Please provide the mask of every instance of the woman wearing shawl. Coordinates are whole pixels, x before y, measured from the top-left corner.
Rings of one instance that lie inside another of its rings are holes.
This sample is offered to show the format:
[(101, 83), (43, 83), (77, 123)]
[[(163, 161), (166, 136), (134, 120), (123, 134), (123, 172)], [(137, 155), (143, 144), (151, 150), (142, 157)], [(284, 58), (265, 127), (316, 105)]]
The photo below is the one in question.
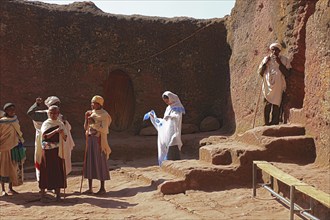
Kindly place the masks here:
[[(40, 165), (42, 153), (42, 148), (41, 144), (42, 142), (41, 131), (40, 131), (42, 123), (48, 119), (48, 115), (47, 114), (48, 110), (43, 109), (41, 105), (43, 101), (42, 98), (38, 97), (35, 103), (31, 106), (27, 112), (29, 116), (33, 121), (34, 126), (36, 130), (35, 141), (35, 152), (34, 159), (36, 171), (36, 175), (38, 182), (40, 177)], [(65, 120), (63, 115), (60, 113), (59, 118), (65, 126), (67, 133), (67, 139), (64, 143), (65, 157), (66, 172), (67, 176), (71, 171), (72, 169), (71, 158), (71, 152), (75, 145), (71, 133), (71, 126), (69, 122)], [(60, 103), (61, 103), (59, 98), (55, 96), (50, 96), (43, 102), (48, 108), (53, 105), (60, 107)]]
[(162, 96), (164, 102), (168, 105), (165, 111), (163, 118), (158, 118), (153, 110), (146, 114), (144, 118), (145, 120), (150, 118), (152, 123), (158, 132), (158, 138), (157, 142), (158, 146), (158, 157), (159, 165), (161, 165), (164, 160), (180, 160), (180, 153), (182, 145), (181, 135), (182, 119), (182, 114), (185, 114), (185, 110), (178, 96), (170, 91), (165, 91)]
[(15, 113), (15, 105), (12, 103), (8, 103), (4, 105), (4, 115), (0, 119), (0, 178), (2, 189), (2, 195), (8, 195), (5, 190), (5, 183), (9, 183), (9, 189), (8, 193), (13, 194), (18, 194), (12, 187), (22, 184), (23, 180), (23, 164), (26, 157), (25, 153), (25, 149), (22, 144), (24, 141), (20, 127), (19, 122)]
[(66, 188), (65, 168), (64, 153), (64, 142), (67, 136), (64, 124), (58, 119), (59, 115), (59, 107), (53, 105), (49, 107), (48, 112), (48, 119), (44, 121), (41, 127), (42, 147), (42, 156), (40, 166), (40, 174), (39, 187), (41, 190), (42, 201), (44, 199), (45, 189), (51, 190), (55, 190), (56, 196), (56, 200), (59, 201), (60, 199), (60, 188)]
[(85, 114), (85, 120), (84, 127), (86, 131), (87, 145), (86, 158), (84, 166), (84, 177), (88, 179), (89, 189), (84, 193), (88, 194), (92, 194), (92, 183), (93, 179), (98, 179), (101, 183), (99, 191), (95, 194), (102, 194), (107, 193), (104, 186), (105, 180), (110, 180), (109, 169), (107, 161), (111, 152), (111, 150), (108, 143), (107, 136), (109, 132), (109, 128), (112, 121), (111, 117), (106, 110), (103, 109), (104, 99), (100, 96), (94, 96), (91, 101), (91, 106), (92, 110), (87, 111)]

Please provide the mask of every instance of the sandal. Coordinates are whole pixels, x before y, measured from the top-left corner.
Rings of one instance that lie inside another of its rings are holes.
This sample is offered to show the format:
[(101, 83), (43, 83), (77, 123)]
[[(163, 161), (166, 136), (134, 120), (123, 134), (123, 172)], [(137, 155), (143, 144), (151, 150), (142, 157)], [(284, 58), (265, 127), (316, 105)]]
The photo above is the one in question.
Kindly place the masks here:
[(107, 193), (106, 192), (104, 189), (100, 189), (97, 193), (94, 194), (98, 195), (102, 195)]
[(81, 193), (84, 194), (89, 195), (93, 194), (93, 191), (89, 189)]
[(1, 196), (8, 196), (8, 194), (4, 191), (2, 191), (1, 194)]
[(18, 192), (12, 189), (11, 189), (7, 192), (12, 195), (19, 194)]

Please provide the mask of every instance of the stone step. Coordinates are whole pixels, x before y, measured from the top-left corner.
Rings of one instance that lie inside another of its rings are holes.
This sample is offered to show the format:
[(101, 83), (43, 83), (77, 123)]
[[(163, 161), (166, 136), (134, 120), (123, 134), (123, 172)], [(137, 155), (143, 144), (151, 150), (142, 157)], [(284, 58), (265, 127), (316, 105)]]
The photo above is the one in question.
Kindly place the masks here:
[(307, 118), (305, 113), (302, 107), (301, 109), (292, 108), (290, 110), (289, 122), (293, 124), (300, 124), (304, 126), (305, 124), (306, 126), (306, 118)]
[(221, 190), (225, 188), (233, 182), (239, 182), (240, 177), (232, 174), (238, 169), (234, 166), (220, 166), (212, 165), (202, 161), (196, 160), (180, 160), (176, 161), (164, 161), (161, 167), (157, 166), (137, 167), (122, 167), (118, 170), (129, 179), (142, 181), (159, 190), (162, 194), (172, 194), (183, 193), (187, 190)]
[(276, 137), (297, 136), (304, 136), (305, 134), (305, 129), (303, 126), (295, 124), (290, 125), (286, 124), (284, 125), (264, 126), (255, 128), (247, 131), (242, 134), (238, 134), (235, 138), (235, 140), (246, 143), (250, 144), (257, 145), (261, 144), (263, 140), (264, 139), (268, 137)]
[(316, 157), (316, 151), (314, 139), (312, 137), (302, 136), (293, 136), (291, 137), (284, 137), (274, 138), (273, 139), (263, 143), (266, 149), (267, 154), (272, 161), (283, 162), (290, 162), (303, 163), (305, 164), (314, 162)]
[(178, 179), (175, 175), (165, 172), (158, 166), (151, 166), (147, 167), (140, 168), (132, 167), (123, 167), (119, 169), (119, 172), (126, 176), (130, 179), (134, 180), (138, 180), (148, 184), (156, 189), (158, 185), (159, 185), (165, 181), (171, 180)]
[(302, 126), (297, 124), (283, 124), (285, 125), (273, 126), (266, 126), (266, 127), (263, 131), (262, 135), (265, 136), (276, 137), (295, 136), (301, 136), (305, 135), (306, 131), (305, 132), (305, 127)]
[(302, 163), (309, 163), (314, 162), (316, 155), (315, 145), (313, 138), (304, 136), (288, 136), (286, 137), (262, 137), (259, 145), (253, 145), (245, 143), (233, 141), (230, 141), (223, 143), (211, 145), (207, 145), (200, 148), (199, 155), (199, 160), (215, 165), (228, 165), (232, 164), (237, 165), (242, 163), (243, 157), (247, 156), (256, 159), (261, 159), (271, 161), (294, 161)]
[(162, 166), (163, 170), (175, 176), (176, 178), (166, 180), (157, 187), (163, 194), (183, 193), (187, 190), (224, 190), (229, 185), (245, 186), (251, 184), (252, 178), (252, 166), (253, 160), (263, 160), (275, 162), (280, 162), (306, 164), (314, 162), (316, 155), (314, 142), (313, 138), (302, 136), (294, 136), (290, 137), (267, 137), (269, 141), (259, 146), (251, 145), (244, 143), (231, 141), (215, 145), (207, 145), (200, 148), (200, 160), (165, 161)]
[(172, 174), (177, 177), (174, 179), (168, 180), (159, 185), (158, 188), (163, 194), (172, 194), (183, 193), (187, 190), (206, 190), (204, 191), (222, 190), (234, 183), (234, 185), (242, 185), (246, 184), (242, 178), (241, 180), (241, 175), (235, 175), (239, 172), (237, 166), (229, 165), (214, 165), (198, 160), (181, 160), (179, 161), (165, 161), (162, 165), (162, 170), (163, 170)]
[(241, 152), (250, 151), (261, 151), (265, 148), (254, 145), (251, 145), (239, 142), (231, 141), (228, 142), (219, 144), (209, 145), (204, 146), (200, 148), (199, 153), (199, 160), (215, 165), (223, 165), (238, 164), (239, 162), (238, 158), (243, 153)]

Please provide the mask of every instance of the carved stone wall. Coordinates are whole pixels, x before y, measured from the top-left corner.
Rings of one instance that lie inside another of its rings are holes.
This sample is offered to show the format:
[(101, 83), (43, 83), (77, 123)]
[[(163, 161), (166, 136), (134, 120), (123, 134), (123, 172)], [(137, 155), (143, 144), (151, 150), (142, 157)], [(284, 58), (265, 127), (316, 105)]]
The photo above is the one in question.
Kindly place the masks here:
[[(131, 82), (134, 95), (133, 102), (129, 106), (134, 112), (128, 111), (130, 115), (121, 117), (131, 123), (127, 130), (137, 132), (143, 126), (142, 119), (146, 112), (154, 109), (158, 115), (163, 116), (166, 106), (161, 98), (162, 92), (169, 90), (178, 94), (188, 113), (184, 117), (184, 123), (192, 123), (199, 125), (200, 121), (207, 116), (214, 116), (226, 124), (226, 112), (230, 105), (227, 99), (229, 91), (229, 60), (231, 51), (226, 41), (226, 30), (224, 19), (202, 20), (187, 18), (177, 18), (169, 19), (154, 17), (111, 15), (103, 12), (90, 2), (72, 4), (68, 6), (51, 5), (42, 3), (11, 0), (1, 1), (0, 12), (1, 22), (0, 37), (1, 87), (0, 104), (14, 101), (17, 105), (17, 112), (26, 140), (33, 140), (34, 129), (31, 120), (24, 114), (38, 96), (45, 98), (51, 95), (57, 95), (62, 101), (61, 111), (66, 115), (73, 127), (73, 134), (78, 137), (83, 137), (83, 128), (84, 112), (90, 108), (90, 99), (96, 94), (104, 96), (107, 109), (115, 100), (118, 105), (125, 103), (121, 98), (106, 94), (113, 79), (111, 73), (120, 71), (127, 75), (127, 82)], [(119, 87), (116, 94), (125, 93), (127, 84), (123, 83), (123, 88)], [(120, 124), (115, 125), (120, 128)]]

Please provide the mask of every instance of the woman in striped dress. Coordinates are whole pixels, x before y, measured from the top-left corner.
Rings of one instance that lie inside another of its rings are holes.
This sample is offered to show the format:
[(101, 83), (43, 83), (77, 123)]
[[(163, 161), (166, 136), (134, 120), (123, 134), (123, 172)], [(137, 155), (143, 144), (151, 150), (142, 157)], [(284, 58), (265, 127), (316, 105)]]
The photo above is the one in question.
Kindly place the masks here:
[(107, 136), (109, 132), (109, 128), (112, 120), (111, 117), (106, 110), (103, 109), (104, 99), (100, 96), (94, 96), (91, 101), (91, 106), (92, 110), (87, 111), (85, 114), (85, 120), (84, 127), (86, 131), (87, 145), (86, 153), (84, 164), (84, 177), (88, 179), (89, 189), (84, 193), (89, 194), (93, 193), (92, 187), (93, 179), (96, 179), (100, 181), (100, 188), (96, 194), (102, 194), (106, 193), (105, 186), (105, 180), (110, 180), (109, 167), (107, 161), (111, 152), (111, 150), (108, 144)]

